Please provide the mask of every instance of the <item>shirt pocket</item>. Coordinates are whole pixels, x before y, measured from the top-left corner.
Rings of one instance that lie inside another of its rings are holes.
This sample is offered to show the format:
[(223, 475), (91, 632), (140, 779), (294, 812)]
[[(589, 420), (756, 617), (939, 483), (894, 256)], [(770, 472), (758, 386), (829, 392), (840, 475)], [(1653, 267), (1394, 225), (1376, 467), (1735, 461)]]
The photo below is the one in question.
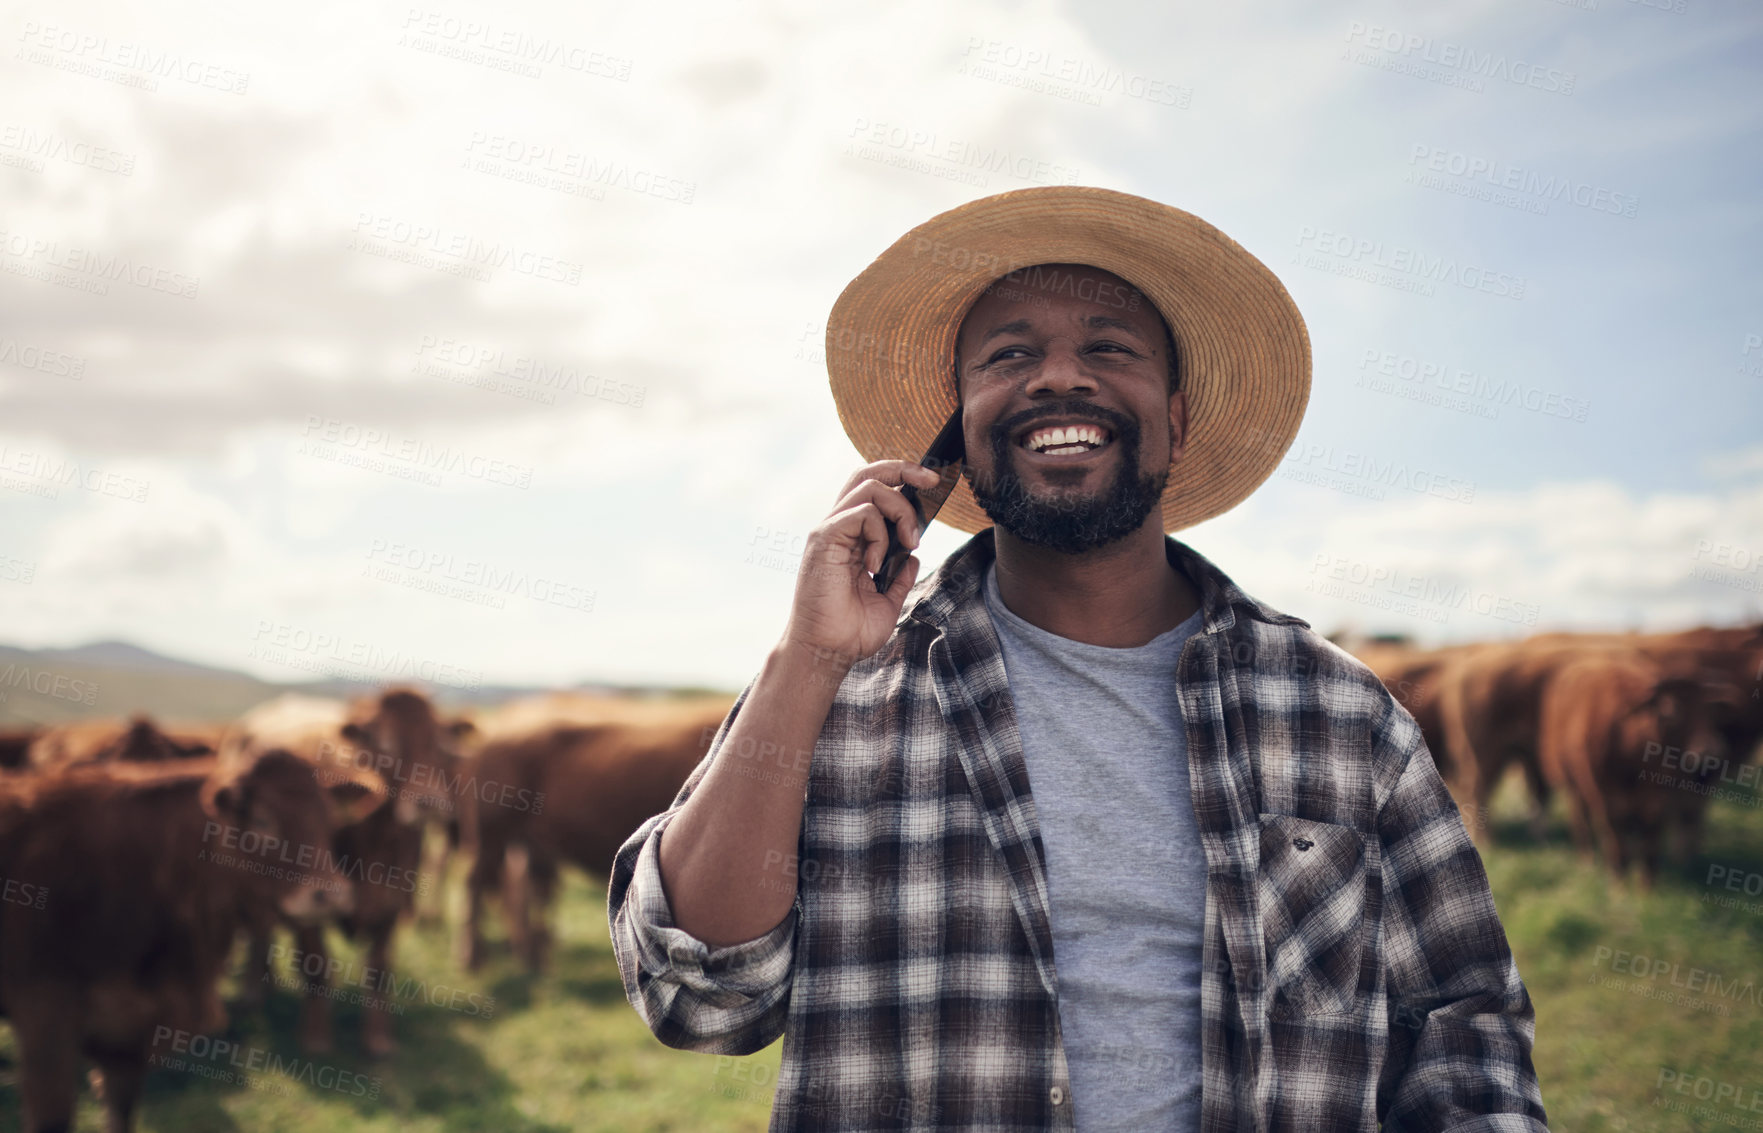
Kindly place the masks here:
[(1276, 1018), (1346, 1014), (1355, 1011), (1362, 950), (1361, 937), (1365, 914), (1366, 873), (1363, 838), (1355, 828), (1283, 815), (1261, 814), (1260, 819), (1260, 863), (1257, 878), (1258, 896), (1264, 929), (1268, 985), (1272, 993), (1271, 1015)]

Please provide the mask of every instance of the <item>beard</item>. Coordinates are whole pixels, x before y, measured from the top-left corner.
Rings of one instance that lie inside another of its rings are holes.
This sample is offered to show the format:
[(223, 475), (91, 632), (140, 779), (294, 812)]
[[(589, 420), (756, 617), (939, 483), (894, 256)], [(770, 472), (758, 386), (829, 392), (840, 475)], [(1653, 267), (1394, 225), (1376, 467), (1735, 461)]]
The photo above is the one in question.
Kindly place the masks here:
[[(997, 526), (1025, 542), (1067, 554), (1077, 554), (1113, 543), (1137, 530), (1153, 507), (1159, 506), (1169, 473), (1168, 467), (1153, 475), (1139, 474), (1141, 432), (1136, 422), (1117, 412), (1083, 402), (1038, 406), (995, 423), (989, 431), (994, 473), (989, 483), (980, 481), (969, 464), (965, 474), (977, 503)], [(1046, 496), (1031, 495), (1011, 464), (1011, 435), (1024, 425), (1042, 418), (1086, 418), (1104, 423), (1114, 435), (1111, 444), (1120, 448), (1116, 477), (1098, 494), (1087, 494), (1079, 490), (1057, 490)]]

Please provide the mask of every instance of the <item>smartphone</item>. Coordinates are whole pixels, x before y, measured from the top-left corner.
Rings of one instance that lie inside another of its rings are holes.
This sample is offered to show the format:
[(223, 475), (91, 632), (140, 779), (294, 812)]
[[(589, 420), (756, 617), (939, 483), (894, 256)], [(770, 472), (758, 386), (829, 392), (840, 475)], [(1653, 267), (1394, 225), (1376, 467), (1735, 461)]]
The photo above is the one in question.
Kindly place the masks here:
[[(962, 409), (958, 406), (936, 436), (920, 463), (930, 469), (940, 471), (942, 477), (937, 484), (922, 491), (909, 484), (901, 486), (900, 492), (915, 508), (920, 536), (953, 491), (962, 473), (965, 455)], [(889, 548), (873, 578), (878, 593), (887, 591), (910, 552), (900, 541), (893, 520), (888, 522)]]

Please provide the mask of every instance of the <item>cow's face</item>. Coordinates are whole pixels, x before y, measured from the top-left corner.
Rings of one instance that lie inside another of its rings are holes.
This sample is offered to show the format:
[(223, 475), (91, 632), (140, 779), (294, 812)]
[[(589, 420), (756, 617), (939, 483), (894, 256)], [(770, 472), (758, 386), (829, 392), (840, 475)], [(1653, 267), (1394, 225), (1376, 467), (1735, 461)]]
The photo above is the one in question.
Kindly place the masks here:
[(225, 762), (203, 787), (202, 804), (217, 832), (214, 859), (243, 870), (247, 886), (295, 920), (308, 922), (352, 909), (351, 887), (332, 849), (335, 829), (371, 811), (385, 801), (385, 788), (372, 773), (351, 769), (320, 768), (280, 748), (250, 758)]
[(457, 776), (451, 731), (438, 720), (432, 704), (420, 692), (398, 689), (356, 705), (341, 732), (344, 739), (365, 749), (373, 758), (357, 761), (363, 764), (370, 762), (386, 783), (397, 821), (408, 826), (422, 822), (425, 813), (452, 814)]

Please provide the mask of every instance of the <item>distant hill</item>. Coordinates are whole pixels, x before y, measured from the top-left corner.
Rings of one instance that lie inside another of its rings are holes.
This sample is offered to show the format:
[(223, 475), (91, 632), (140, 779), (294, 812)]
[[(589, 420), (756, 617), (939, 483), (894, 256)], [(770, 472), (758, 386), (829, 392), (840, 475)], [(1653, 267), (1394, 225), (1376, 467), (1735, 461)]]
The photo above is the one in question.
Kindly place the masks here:
[[(0, 644), (0, 728), (54, 723), (91, 716), (123, 716), (137, 711), (173, 721), (229, 719), (266, 700), (288, 692), (346, 698), (370, 692), (380, 684), (335, 678), (301, 683), (268, 682), (246, 673), (167, 656), (125, 641), (101, 641), (68, 648), (26, 649)], [(451, 707), (494, 704), (511, 698), (553, 689), (521, 686), (485, 686), (475, 689), (438, 686), (426, 689), (439, 703)], [(583, 684), (575, 690), (607, 693), (664, 691)]]

